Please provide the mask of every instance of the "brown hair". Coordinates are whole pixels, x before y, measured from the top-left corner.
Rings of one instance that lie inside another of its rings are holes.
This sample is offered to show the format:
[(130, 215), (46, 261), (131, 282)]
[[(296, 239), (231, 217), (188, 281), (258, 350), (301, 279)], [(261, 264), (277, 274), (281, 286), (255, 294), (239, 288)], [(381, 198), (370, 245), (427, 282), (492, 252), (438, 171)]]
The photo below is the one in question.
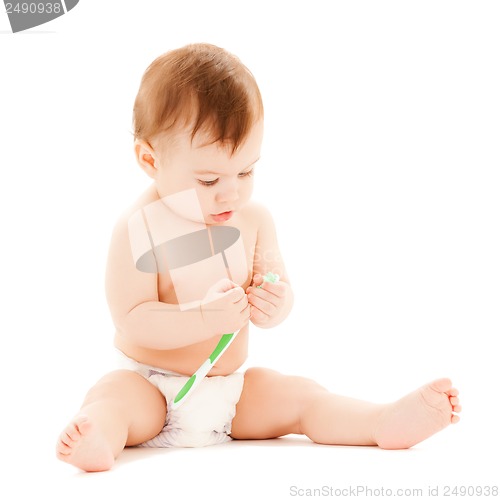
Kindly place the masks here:
[(166, 53), (154, 60), (144, 73), (134, 106), (133, 117), (135, 139), (150, 140), (159, 133), (170, 131), (176, 127), (192, 126), (191, 139), (200, 131), (206, 132), (212, 143), (231, 144), (233, 153), (246, 138), (251, 128), (263, 115), (262, 99), (256, 82), (253, 76), (237, 57), (218, 47), (208, 44), (193, 44)]

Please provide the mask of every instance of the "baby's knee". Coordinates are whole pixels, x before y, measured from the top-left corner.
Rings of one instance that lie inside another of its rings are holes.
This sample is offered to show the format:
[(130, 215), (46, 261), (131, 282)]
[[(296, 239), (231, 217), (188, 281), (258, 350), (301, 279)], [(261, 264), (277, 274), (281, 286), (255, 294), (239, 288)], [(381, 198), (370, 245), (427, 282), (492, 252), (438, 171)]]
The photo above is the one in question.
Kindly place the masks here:
[(294, 376), (295, 377), (290, 377), (290, 381), (298, 395), (299, 399), (302, 403), (302, 407), (307, 407), (314, 402), (317, 398), (322, 396), (328, 393), (327, 389), (314, 380), (306, 377)]
[(121, 394), (126, 394), (131, 391), (135, 387), (141, 386), (145, 383), (150, 384), (141, 375), (130, 370), (120, 369), (108, 373), (99, 379), (95, 385), (89, 390), (86, 397), (86, 401), (89, 402), (97, 399), (110, 398), (119, 398)]
[(308, 398), (314, 395), (322, 394), (328, 391), (325, 388), (312, 379), (306, 377), (283, 374), (271, 369), (263, 368), (249, 368), (245, 373), (245, 381), (247, 381), (265, 386), (278, 386), (280, 392), (283, 391), (291, 395), (296, 395), (302, 399)]

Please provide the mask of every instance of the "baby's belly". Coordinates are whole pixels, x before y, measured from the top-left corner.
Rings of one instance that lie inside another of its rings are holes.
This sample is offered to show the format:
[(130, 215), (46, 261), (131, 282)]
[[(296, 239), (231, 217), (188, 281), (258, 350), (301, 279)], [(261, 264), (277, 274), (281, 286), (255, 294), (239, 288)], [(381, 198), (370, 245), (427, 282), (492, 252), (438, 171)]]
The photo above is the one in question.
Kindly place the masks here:
[[(141, 363), (191, 376), (210, 355), (221, 337), (215, 337), (204, 342), (173, 350), (154, 350), (127, 344), (122, 337), (115, 335), (115, 346), (127, 356)], [(245, 326), (238, 334), (232, 343), (210, 371), (208, 376), (219, 375), (227, 375), (236, 371), (246, 360), (248, 353), (248, 326)]]

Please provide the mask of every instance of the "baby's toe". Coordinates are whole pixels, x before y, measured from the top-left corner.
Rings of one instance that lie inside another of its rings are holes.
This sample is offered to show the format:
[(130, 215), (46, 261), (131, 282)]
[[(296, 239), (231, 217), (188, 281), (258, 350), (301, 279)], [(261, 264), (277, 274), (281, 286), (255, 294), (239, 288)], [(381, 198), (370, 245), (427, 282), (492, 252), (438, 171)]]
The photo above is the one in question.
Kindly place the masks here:
[(440, 379), (435, 380), (430, 384), (429, 384), (432, 389), (433, 389), (437, 392), (441, 392), (441, 393), (445, 392), (450, 395), (450, 391), (451, 391), (455, 390), (451, 387), (452, 383), (449, 378), (442, 378)]
[(76, 441), (81, 437), (81, 433), (76, 425), (72, 423), (67, 427), (63, 433), (66, 437), (67, 438), (63, 440), (68, 444), (70, 444), (69, 440), (70, 441)]

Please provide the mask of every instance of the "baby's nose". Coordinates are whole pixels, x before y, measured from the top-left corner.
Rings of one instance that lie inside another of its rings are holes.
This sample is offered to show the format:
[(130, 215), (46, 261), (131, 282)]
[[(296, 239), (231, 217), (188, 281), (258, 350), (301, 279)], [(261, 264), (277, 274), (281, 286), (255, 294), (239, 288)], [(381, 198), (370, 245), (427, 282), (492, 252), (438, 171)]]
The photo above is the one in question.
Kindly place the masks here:
[(235, 201), (239, 198), (238, 189), (236, 183), (228, 182), (220, 188), (217, 194), (217, 201), (221, 203), (230, 203)]

